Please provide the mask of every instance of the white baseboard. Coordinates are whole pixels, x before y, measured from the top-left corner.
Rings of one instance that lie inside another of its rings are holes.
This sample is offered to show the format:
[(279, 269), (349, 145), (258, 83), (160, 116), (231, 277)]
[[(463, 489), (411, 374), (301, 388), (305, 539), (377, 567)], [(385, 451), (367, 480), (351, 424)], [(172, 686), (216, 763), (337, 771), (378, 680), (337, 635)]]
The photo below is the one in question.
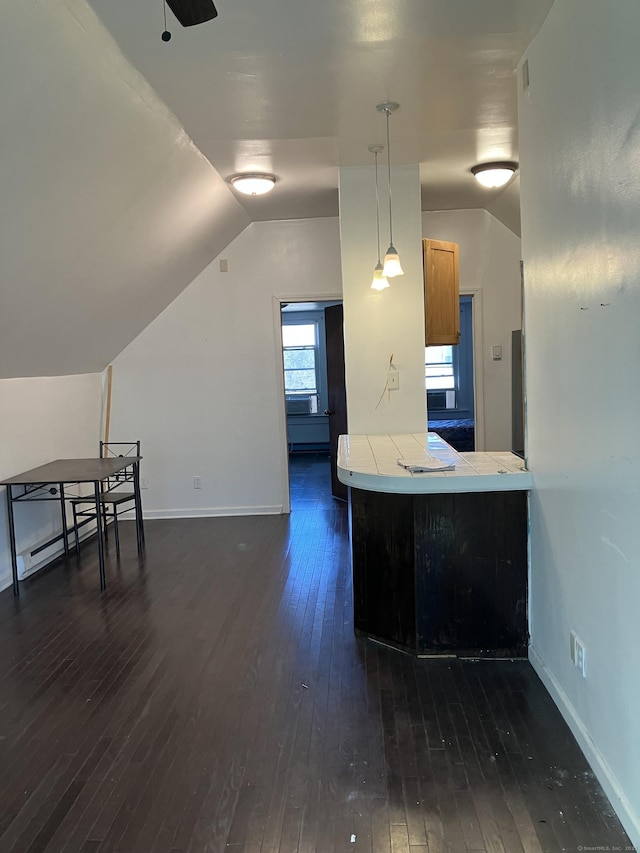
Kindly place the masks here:
[(552, 672), (534, 647), (529, 646), (529, 661), (557, 706), (577, 741), (588, 762), (610, 801), (612, 806), (624, 827), (635, 849), (640, 850), (640, 816), (636, 813), (625, 795), (609, 765), (595, 744), (575, 708)]
[(284, 510), (282, 505), (271, 505), (267, 506), (233, 507), (193, 508), (182, 508), (162, 510), (145, 510), (143, 514), (144, 519), (170, 519), (174, 518), (223, 517), (260, 515), (272, 515), (283, 514)]

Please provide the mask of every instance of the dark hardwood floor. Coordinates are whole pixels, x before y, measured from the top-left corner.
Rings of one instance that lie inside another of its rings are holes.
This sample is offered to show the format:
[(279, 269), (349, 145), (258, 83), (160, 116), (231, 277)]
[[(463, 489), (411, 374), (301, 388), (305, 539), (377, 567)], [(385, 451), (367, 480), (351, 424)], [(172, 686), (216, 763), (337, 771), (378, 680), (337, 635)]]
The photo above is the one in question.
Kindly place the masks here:
[(531, 853), (630, 843), (557, 710), (526, 661), (419, 660), (353, 636), (346, 506), (329, 497), (326, 459), (313, 457), (292, 460), (291, 516), (149, 521), (146, 525), (147, 553), (139, 562), (132, 523), (123, 523), (122, 557), (118, 563), (112, 544), (107, 561), (107, 591), (100, 593), (94, 541), (85, 544), (80, 565), (74, 559), (24, 583), (18, 602), (7, 589), (0, 598), (0, 853), (187, 853), (280, 853), (348, 851), (374, 853)]

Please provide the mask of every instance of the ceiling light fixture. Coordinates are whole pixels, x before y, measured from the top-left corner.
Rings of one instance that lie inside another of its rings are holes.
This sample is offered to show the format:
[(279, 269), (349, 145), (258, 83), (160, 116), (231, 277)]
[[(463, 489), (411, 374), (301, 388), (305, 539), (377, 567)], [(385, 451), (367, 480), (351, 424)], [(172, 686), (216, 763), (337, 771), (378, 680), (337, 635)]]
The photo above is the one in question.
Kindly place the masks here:
[(204, 23), (217, 17), (218, 13), (212, 0), (166, 0), (166, 2), (175, 16), (183, 27), (188, 27)]
[(389, 124), (390, 114), (399, 108), (399, 104), (394, 102), (385, 102), (377, 105), (376, 108), (379, 112), (385, 112), (386, 118), (388, 177), (389, 215), (389, 224), (390, 244), (385, 255), (384, 260), (383, 275), (387, 278), (395, 277), (404, 274), (397, 251), (393, 245), (392, 222), (392, 205), (391, 182), (390, 151), (390, 137)]
[(163, 0), (164, 26), (164, 30), (161, 36), (163, 42), (167, 42), (171, 40), (172, 34), (167, 28), (166, 6), (169, 5), (173, 13), (183, 27), (188, 27), (204, 23), (217, 17), (218, 13), (212, 1), (213, 0)]
[(504, 186), (512, 177), (518, 168), (518, 164), (514, 162), (493, 162), (479, 165), (472, 167), (471, 171), (481, 185), (487, 188), (496, 188)]
[(244, 194), (254, 196), (264, 194), (272, 190), (276, 182), (276, 177), (269, 174), (239, 174), (231, 177), (229, 181), (235, 189)]
[(384, 277), (380, 254), (380, 229), (379, 206), (378, 173), (378, 154), (383, 150), (384, 146), (372, 144), (368, 146), (368, 150), (375, 155), (375, 177), (376, 199), (377, 244), (377, 263), (375, 267), (371, 284), (371, 288), (375, 290), (382, 290), (390, 286), (386, 277)]

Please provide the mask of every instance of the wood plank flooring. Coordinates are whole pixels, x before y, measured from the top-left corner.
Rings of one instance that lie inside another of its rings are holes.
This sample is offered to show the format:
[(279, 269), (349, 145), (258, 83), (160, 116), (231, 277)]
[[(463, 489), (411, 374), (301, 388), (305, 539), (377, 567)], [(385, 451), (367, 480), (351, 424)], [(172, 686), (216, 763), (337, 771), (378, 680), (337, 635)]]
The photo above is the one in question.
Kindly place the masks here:
[(553, 703), (526, 661), (418, 660), (354, 636), (346, 506), (329, 497), (326, 460), (314, 457), (293, 459), (291, 516), (149, 521), (146, 525), (147, 553), (138, 560), (132, 523), (124, 523), (121, 561), (110, 543), (106, 592), (100, 593), (95, 542), (85, 544), (80, 562), (61, 563), (23, 585), (18, 602), (7, 589), (0, 596), (0, 853), (328, 853), (339, 851), (358, 853), (534, 853), (630, 843)]

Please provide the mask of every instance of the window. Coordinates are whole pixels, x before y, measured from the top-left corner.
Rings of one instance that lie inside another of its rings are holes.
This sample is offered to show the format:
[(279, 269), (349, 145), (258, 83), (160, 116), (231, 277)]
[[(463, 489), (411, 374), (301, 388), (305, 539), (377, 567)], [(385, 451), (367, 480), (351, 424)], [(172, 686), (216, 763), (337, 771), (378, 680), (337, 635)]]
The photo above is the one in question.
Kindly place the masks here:
[(440, 390), (455, 389), (455, 381), (453, 359), (453, 347), (449, 345), (447, 346), (435, 346), (425, 347), (425, 386), (427, 390)]
[(319, 387), (318, 372), (318, 326), (316, 322), (308, 323), (283, 322), (282, 329), (285, 391), (288, 414), (316, 414), (318, 410)]
[(472, 316), (472, 297), (466, 295), (460, 297), (460, 324), (461, 334), (459, 346), (435, 346), (425, 347), (425, 385), (427, 396), (428, 421), (448, 419), (464, 419), (473, 418), (473, 339)]

